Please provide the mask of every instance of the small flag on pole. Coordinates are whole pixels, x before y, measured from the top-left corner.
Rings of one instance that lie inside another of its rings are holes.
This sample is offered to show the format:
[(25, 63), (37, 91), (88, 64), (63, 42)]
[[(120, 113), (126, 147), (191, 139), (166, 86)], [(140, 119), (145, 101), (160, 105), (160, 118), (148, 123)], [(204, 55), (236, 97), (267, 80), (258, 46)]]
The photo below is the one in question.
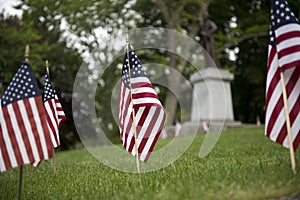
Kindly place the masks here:
[(53, 149), (47, 124), (46, 117), (41, 95), (33, 72), (31, 67), (27, 62), (23, 62), (21, 66), (10, 83), (0, 101), (1, 106), (0, 109), (0, 171), (3, 172), (9, 169), (26, 164), (30, 164), (44, 160), (50, 159), (53, 155)]
[(288, 148), (290, 147), (287, 135), (286, 119), (284, 107), (283, 92), (281, 85), (281, 73), (283, 73), (286, 83), (287, 102), (289, 107), (289, 114), (291, 129), (293, 145), (294, 150), (296, 150), (300, 141), (300, 25), (297, 18), (295, 17), (288, 4), (285, 0), (274, 0), (271, 13), (271, 26), (269, 47), (268, 56), (267, 82), (266, 87), (266, 121), (265, 134), (272, 140)]
[[(138, 58), (132, 49), (130, 49), (130, 43), (128, 48), (129, 52), (126, 51), (122, 71), (122, 75), (120, 83), (119, 98), (119, 125), (122, 143), (125, 149), (134, 156), (136, 155), (135, 141), (134, 132), (136, 131), (137, 137), (137, 142), (138, 156), (141, 161), (147, 161), (156, 143), (163, 128), (165, 120), (165, 113), (156, 93)], [(133, 114), (133, 108), (135, 112), (135, 117)], [(134, 124), (136, 124), (136, 130), (135, 129)]]
[(44, 91), (43, 96), (43, 100), (46, 111), (46, 115), (49, 129), (52, 143), (54, 148), (60, 146), (59, 131), (60, 126), (61, 126), (66, 119), (66, 117), (55, 90), (50, 80), (48, 72), (46, 72), (45, 79)]

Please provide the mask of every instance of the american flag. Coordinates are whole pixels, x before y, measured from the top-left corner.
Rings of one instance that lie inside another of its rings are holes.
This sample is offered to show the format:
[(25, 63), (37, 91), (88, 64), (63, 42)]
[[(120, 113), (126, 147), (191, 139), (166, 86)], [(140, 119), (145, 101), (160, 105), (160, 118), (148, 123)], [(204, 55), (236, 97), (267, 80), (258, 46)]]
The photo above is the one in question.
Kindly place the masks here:
[(41, 95), (33, 72), (31, 66), (24, 61), (21, 66), (10, 83), (3, 95), (0, 101), (1, 106), (0, 109), (0, 171), (3, 172), (11, 168), (44, 160), (50, 159), (53, 155), (53, 147), (51, 142), (50, 135), (47, 125), (46, 117)]
[(46, 73), (45, 78), (45, 83), (44, 87), (43, 100), (46, 111), (46, 115), (52, 143), (55, 148), (59, 146), (60, 144), (59, 133), (59, 129), (62, 124), (66, 119), (66, 117), (55, 90), (50, 80), (49, 75), (50, 74)]
[(274, 0), (271, 13), (271, 26), (269, 47), (268, 56), (267, 82), (266, 87), (266, 121), (265, 134), (272, 140), (288, 148), (289, 148), (289, 143), (287, 135), (286, 120), (284, 109), (283, 94), (282, 90), (280, 73), (284, 71), (284, 76), (286, 81), (286, 85), (292, 136), (294, 151), (298, 147), (300, 140), (300, 113), (299, 115), (300, 107), (300, 25), (296, 17), (295, 17), (288, 4), (285, 0)]
[(135, 112), (135, 120), (137, 135), (137, 140), (138, 156), (141, 161), (147, 161), (156, 143), (163, 128), (165, 120), (165, 113), (156, 93), (138, 58), (132, 49), (130, 49), (129, 43), (128, 46), (129, 52), (125, 52), (124, 65), (123, 63), (121, 82), (120, 80), (119, 101), (118, 107), (119, 113), (119, 124), (121, 140), (125, 149), (134, 156), (136, 156), (135, 143), (135, 138), (134, 136), (135, 130), (133, 118), (133, 108)]

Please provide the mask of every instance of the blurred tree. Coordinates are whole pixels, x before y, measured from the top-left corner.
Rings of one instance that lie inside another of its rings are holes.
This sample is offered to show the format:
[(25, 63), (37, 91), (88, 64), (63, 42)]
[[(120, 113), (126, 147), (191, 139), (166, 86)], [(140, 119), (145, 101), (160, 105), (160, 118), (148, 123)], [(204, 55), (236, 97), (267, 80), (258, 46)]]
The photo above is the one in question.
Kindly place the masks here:
[[(92, 118), (93, 127), (87, 127), (85, 123), (77, 124), (78, 128), (84, 130), (85, 134), (97, 134), (98, 129), (95, 124), (99, 122), (110, 139), (117, 136), (117, 127), (110, 124), (114, 124), (112, 113), (106, 110), (111, 107), (111, 92), (116, 82), (120, 77), (120, 70), (114, 67), (110, 70), (106, 71), (104, 76), (99, 80), (98, 75), (102, 69), (99, 66), (102, 60), (98, 57), (102, 50), (107, 53), (102, 57), (105, 61), (109, 59), (109, 53), (114, 50), (109, 45), (98, 38), (99, 31), (111, 33), (118, 28), (125, 27), (121, 20), (132, 15), (127, 14), (128, 9), (125, 5), (129, 1), (99, 0), (83, 1), (57, 0), (49, 0), (45, 1), (35, 0), (22, 0), (18, 8), (23, 10), (22, 22), (27, 23), (32, 23), (34, 27), (44, 39), (50, 43), (53, 50), (52, 54), (48, 54), (48, 59), (54, 65), (50, 68), (52, 71), (52, 78), (54, 82), (63, 96), (70, 116), (74, 117), (71, 112), (72, 106), (71, 104), (73, 84), (78, 70), (81, 65), (86, 68), (84, 74), (79, 74), (83, 77), (80, 87), (85, 95), (77, 98), (81, 100), (80, 105), (80, 113), (75, 114), (78, 121), (85, 122), (92, 117), (93, 109), (96, 109), (88, 105), (87, 99), (95, 98), (96, 103), (97, 118)], [(94, 57), (95, 64), (91, 65), (87, 63), (83, 63), (81, 59), (72, 58), (56, 51), (59, 45), (64, 46), (66, 51), (71, 49), (76, 57), (79, 53), (85, 60)], [(99, 82), (103, 83), (98, 85), (95, 97), (92, 95), (94, 86)], [(70, 145), (73, 137), (62, 138)], [(72, 118), (72, 124), (67, 125), (72, 128), (74, 136), (76, 132)], [(99, 140), (99, 145), (103, 142)]]
[[(236, 77), (233, 83), (233, 93), (235, 114), (236, 118), (244, 122), (255, 122), (256, 115), (263, 113), (266, 63), (270, 12), (270, 1), (264, 0), (243, 0), (239, 1), (233, 0), (152, 0), (148, 1), (144, 0), (100, 0), (82, 1), (60, 0), (21, 0), (18, 8), (23, 10), (22, 20), (12, 17), (7, 18), (1, 17), (1, 24), (0, 43), (2, 50), (0, 54), (1, 58), (0, 85), (0, 92), (2, 92), (22, 59), (25, 45), (29, 43), (31, 47), (31, 62), (39, 78), (43, 69), (45, 57), (50, 61), (51, 76), (57, 91), (61, 97), (63, 105), (70, 120), (63, 127), (62, 136), (66, 146), (72, 146), (77, 138), (75, 128), (72, 121), (71, 104), (73, 82), (77, 71), (82, 62), (80, 55), (92, 54), (95, 48), (103, 49), (109, 53), (99, 57), (115, 65), (113, 69), (108, 69), (99, 81), (95, 74), (96, 66), (90, 68), (86, 79), (99, 83), (95, 97), (97, 113), (101, 124), (111, 133), (117, 132), (111, 112), (107, 112), (107, 108), (111, 106), (112, 96), (111, 92), (120, 77), (120, 68), (116, 67), (118, 63), (122, 63), (122, 59), (112, 61), (110, 52), (115, 50), (108, 44), (104, 44), (99, 38), (99, 32), (104, 32), (110, 34), (119, 30), (124, 30), (136, 27), (163, 27), (179, 31), (198, 41), (207, 51), (219, 67), (230, 69)], [(170, 66), (183, 74), (188, 78), (193, 71), (189, 69), (189, 63), (175, 54), (163, 52), (155, 52), (155, 55), (142, 52), (138, 54), (146, 60), (150, 59)], [(170, 90), (162, 89), (161, 94), (165, 101), (164, 105), (168, 114), (168, 125), (172, 124), (176, 115), (177, 99)], [(294, 11), (299, 10), (299, 0), (289, 2)], [(168, 42), (170, 48), (175, 49), (174, 37), (170, 36)], [(180, 81), (175, 79), (170, 75), (170, 83), (177, 86)], [(86, 84), (85, 88), (91, 88), (91, 84)], [(233, 53), (234, 59), (228, 56)], [(14, 55), (13, 60), (10, 55)]]
[[(265, 113), (265, 89), (269, 34), (270, 19), (271, 1), (267, 0), (253, 0), (249, 1), (245, 0), (238, 1), (232, 0), (224, 0), (221, 4), (216, 2), (211, 5), (209, 11), (213, 20), (214, 20), (219, 28), (216, 34), (216, 44), (217, 52), (222, 67), (230, 69), (235, 75), (235, 80), (232, 84), (234, 109), (235, 113), (235, 117), (245, 123), (255, 123), (258, 116), (261, 122), (264, 122)], [(293, 10), (296, 11), (300, 9), (300, 2), (292, 1), (288, 1)], [(234, 54), (234, 59), (228, 57), (228, 52)], [(295, 12), (296, 16), (299, 13)]]
[[(24, 59), (24, 51), (27, 44), (30, 46), (30, 57), (29, 61), (32, 66), (41, 87), (43, 83), (42, 78), (45, 72), (45, 59), (48, 59), (50, 63), (50, 73), (51, 79), (55, 85), (55, 88), (60, 98), (62, 105), (67, 116), (67, 120), (61, 128), (61, 136), (62, 140), (61, 145), (62, 148), (69, 148), (76, 145), (78, 143), (78, 139), (72, 118), (71, 105), (72, 90), (75, 74), (81, 62), (81, 57), (76, 51), (66, 47), (65, 43), (59, 40), (60, 31), (50, 31), (45, 28), (38, 28), (35, 23), (29, 19), (29, 15), (26, 16), (26, 12), (25, 12), (22, 20), (13, 15), (6, 18), (1, 13), (0, 20), (0, 26), (1, 30), (0, 37), (0, 45), (1, 49), (0, 58), (0, 94), (2, 94)], [(36, 13), (32, 12), (31, 14), (33, 15)], [(30, 17), (35, 18), (34, 16), (30, 16)]]

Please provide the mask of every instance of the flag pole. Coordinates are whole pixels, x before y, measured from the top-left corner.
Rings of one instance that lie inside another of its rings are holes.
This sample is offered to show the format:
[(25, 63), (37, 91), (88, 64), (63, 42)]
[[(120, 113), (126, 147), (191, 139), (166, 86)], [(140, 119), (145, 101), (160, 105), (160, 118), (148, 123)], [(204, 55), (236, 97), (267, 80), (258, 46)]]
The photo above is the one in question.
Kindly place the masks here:
[(19, 178), (18, 193), (18, 200), (21, 200), (22, 186), (23, 172), (23, 165), (20, 166), (19, 174)]
[(45, 62), (46, 70), (49, 76), (50, 76), (49, 71), (49, 65), (48, 60), (45, 60)]
[[(52, 157), (53, 161), (53, 167), (54, 175), (56, 175), (56, 165), (55, 154), (55, 150), (53, 147), (53, 159)], [(45, 63), (46, 71), (50, 79), (49, 68), (49, 63), (47, 59), (46, 58)]]
[(293, 144), (292, 136), (291, 131), (290, 119), (289, 114), (289, 109), (287, 99), (287, 94), (285, 84), (285, 80), (283, 72), (280, 73), (282, 86), (283, 94), (284, 105), (286, 118), (286, 126), (288, 135), (289, 145), (291, 161), (292, 169), (293, 173), (296, 174), (295, 166), (295, 160)]
[[(18, 200), (21, 200), (22, 189), (23, 175), (23, 165), (21, 165), (19, 171), (19, 175), (18, 190)], [(29, 45), (27, 45), (25, 46), (25, 50), (24, 57), (26, 62), (28, 63), (29, 61), (29, 56), (30, 58), (29, 51)], [(27, 167), (27, 173), (28, 171), (28, 165)]]
[(131, 76), (130, 67), (129, 50), (129, 37), (127, 33), (126, 35), (126, 42), (127, 46), (126, 49), (128, 61), (129, 77), (130, 95), (131, 99), (132, 111), (133, 118), (134, 132), (135, 147), (136, 157), (136, 165), (138, 174), (140, 174), (139, 158), (138, 149), (137, 132), (135, 116), (135, 111), (133, 107), (132, 89)]
[[(25, 50), (24, 57), (26, 62), (29, 63), (30, 53), (29, 45), (27, 45), (25, 46)], [(28, 176), (28, 164), (26, 167), (26, 172)]]
[(30, 52), (29, 49), (29, 45), (26, 45), (25, 50), (25, 52), (24, 57), (26, 62), (29, 63), (30, 54), (28, 53)]

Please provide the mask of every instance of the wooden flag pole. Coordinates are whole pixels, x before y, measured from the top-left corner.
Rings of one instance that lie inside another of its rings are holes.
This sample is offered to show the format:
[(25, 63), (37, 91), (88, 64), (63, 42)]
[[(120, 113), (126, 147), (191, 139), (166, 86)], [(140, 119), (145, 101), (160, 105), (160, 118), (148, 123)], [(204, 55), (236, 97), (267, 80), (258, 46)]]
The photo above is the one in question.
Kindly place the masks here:
[[(21, 200), (22, 189), (23, 175), (23, 165), (21, 165), (19, 171), (19, 176), (18, 191), (18, 200)], [(29, 61), (29, 45), (26, 45), (25, 50), (24, 57), (26, 62), (28, 63)], [(27, 173), (28, 171), (28, 165), (27, 167)]]
[(49, 65), (48, 60), (45, 60), (45, 62), (46, 70), (49, 76), (50, 76), (49, 73)]
[[(54, 175), (56, 175), (56, 164), (55, 155), (55, 151), (53, 147), (53, 159), (52, 157), (53, 161), (53, 167)], [(45, 60), (46, 71), (48, 74), (48, 75), (50, 79), (49, 69), (49, 65), (48, 60)]]
[(30, 52), (29, 49), (29, 45), (26, 45), (25, 50), (25, 52), (24, 57), (26, 62), (29, 63), (30, 54), (28, 53)]
[[(26, 62), (29, 63), (30, 54), (29, 45), (27, 45), (25, 46), (25, 50), (24, 57)], [(26, 173), (27, 175), (29, 170), (28, 169), (28, 164), (26, 167)]]
[(18, 200), (21, 200), (22, 186), (23, 172), (23, 165), (20, 166), (19, 175), (19, 181), (18, 185), (19, 183), (18, 188)]
[(281, 75), (281, 79), (283, 94), (284, 105), (286, 118), (286, 124), (288, 136), (289, 144), (290, 153), (292, 169), (294, 174), (296, 174), (295, 166), (295, 158), (294, 154), (293, 141), (291, 131), (290, 119), (289, 114), (289, 110), (287, 98), (286, 86), (285, 85), (285, 80), (283, 72), (281, 72), (280, 75)]
[(130, 67), (129, 50), (129, 38), (127, 33), (126, 36), (126, 42), (127, 46), (126, 49), (128, 61), (129, 77), (130, 93), (131, 99), (132, 111), (133, 117), (134, 133), (135, 144), (136, 158), (136, 165), (138, 174), (140, 174), (139, 158), (138, 149), (137, 132), (136, 122), (135, 117), (135, 111), (133, 107), (132, 89), (131, 76)]

